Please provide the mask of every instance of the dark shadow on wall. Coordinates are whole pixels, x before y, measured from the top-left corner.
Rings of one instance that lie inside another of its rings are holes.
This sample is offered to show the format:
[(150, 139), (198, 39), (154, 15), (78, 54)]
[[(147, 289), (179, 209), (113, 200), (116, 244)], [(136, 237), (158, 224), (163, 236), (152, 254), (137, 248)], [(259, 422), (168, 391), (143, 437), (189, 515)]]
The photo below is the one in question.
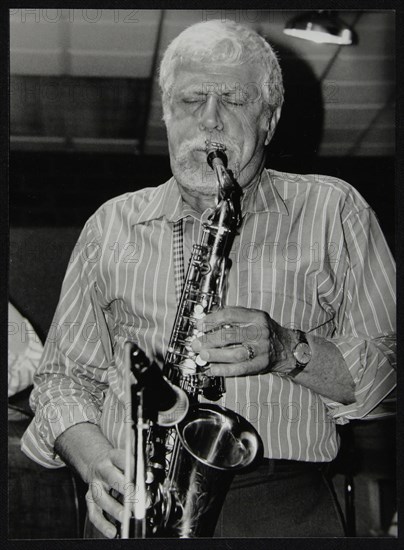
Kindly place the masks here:
[(314, 164), (321, 142), (323, 134), (324, 114), (324, 102), (322, 94), (321, 84), (308, 63), (301, 58), (292, 50), (284, 46), (277, 45), (271, 41), (280, 59), (285, 91), (285, 98), (280, 120), (273, 139), (268, 148), (267, 166), (276, 168), (278, 164), (283, 164), (289, 160), (296, 172), (309, 172)]

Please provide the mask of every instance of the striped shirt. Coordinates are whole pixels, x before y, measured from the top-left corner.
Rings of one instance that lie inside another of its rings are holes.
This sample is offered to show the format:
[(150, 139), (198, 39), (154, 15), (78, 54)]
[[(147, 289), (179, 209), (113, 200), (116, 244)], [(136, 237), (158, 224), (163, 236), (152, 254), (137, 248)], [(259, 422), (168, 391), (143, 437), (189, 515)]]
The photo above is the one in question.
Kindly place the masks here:
[[(226, 379), (226, 392), (220, 403), (241, 414), (255, 426), (262, 438), (265, 457), (326, 462), (336, 457), (339, 443), (335, 425), (369, 415), (395, 386), (395, 279), (394, 262), (373, 211), (354, 188), (341, 180), (327, 176), (297, 175), (265, 170), (260, 181), (243, 199), (243, 222), (231, 251), (232, 266), (228, 275), (226, 305), (264, 310), (283, 327), (296, 328), (326, 338), (338, 347), (354, 380), (356, 401), (348, 406), (335, 402), (301, 385), (297, 381), (273, 373)], [(60, 301), (50, 329), (31, 399), (36, 416), (23, 437), (22, 449), (32, 459), (48, 467), (58, 467), (64, 465), (53, 449), (55, 439), (70, 426), (83, 421), (97, 423), (114, 447), (124, 448), (124, 425), (131, 414), (124, 402), (123, 380), (124, 342), (133, 340), (162, 367), (177, 307), (172, 248), (174, 222), (182, 219), (184, 226), (184, 254), (186, 263), (210, 211), (199, 214), (183, 201), (174, 178), (160, 186), (126, 194), (108, 201), (88, 220), (73, 251), (63, 285)]]
[[(41, 357), (43, 350), (43, 345), (29, 321), (20, 314), (10, 302), (8, 305), (9, 316), (8, 333), (8, 397), (9, 397), (27, 388), (32, 384), (34, 374)], [(21, 342), (25, 339), (25, 335), (29, 341), (22, 347)]]

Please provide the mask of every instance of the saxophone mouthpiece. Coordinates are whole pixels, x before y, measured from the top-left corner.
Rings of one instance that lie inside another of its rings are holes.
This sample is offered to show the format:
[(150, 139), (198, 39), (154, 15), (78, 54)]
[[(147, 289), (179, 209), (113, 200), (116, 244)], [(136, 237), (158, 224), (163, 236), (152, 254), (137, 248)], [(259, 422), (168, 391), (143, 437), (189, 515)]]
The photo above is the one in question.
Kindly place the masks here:
[(225, 155), (226, 147), (222, 144), (218, 142), (214, 142), (206, 139), (205, 143), (206, 147), (207, 161), (210, 167), (214, 170), (217, 164), (223, 165), (226, 169), (227, 165), (227, 156)]
[(205, 142), (206, 150), (209, 151), (209, 149), (213, 149), (222, 150), (223, 152), (226, 150), (226, 146), (223, 144), (219, 142), (211, 141), (213, 140), (206, 139)]

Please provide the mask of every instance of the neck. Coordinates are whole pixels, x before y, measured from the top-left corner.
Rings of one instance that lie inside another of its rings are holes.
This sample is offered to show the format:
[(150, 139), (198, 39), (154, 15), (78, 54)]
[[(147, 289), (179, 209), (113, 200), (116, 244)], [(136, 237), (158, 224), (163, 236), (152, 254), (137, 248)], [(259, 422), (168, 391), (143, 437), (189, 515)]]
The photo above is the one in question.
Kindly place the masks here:
[(202, 195), (199, 193), (193, 192), (185, 188), (178, 184), (179, 189), (182, 196), (183, 200), (197, 212), (202, 213), (208, 208), (215, 208), (216, 204), (217, 195)]
[[(184, 201), (196, 211), (202, 213), (208, 208), (215, 208), (216, 206), (217, 194), (201, 194), (200, 191), (194, 191), (183, 187), (177, 180), (179, 190)], [(242, 204), (246, 202), (260, 180), (262, 175), (262, 169), (254, 178), (254, 179), (242, 187)]]

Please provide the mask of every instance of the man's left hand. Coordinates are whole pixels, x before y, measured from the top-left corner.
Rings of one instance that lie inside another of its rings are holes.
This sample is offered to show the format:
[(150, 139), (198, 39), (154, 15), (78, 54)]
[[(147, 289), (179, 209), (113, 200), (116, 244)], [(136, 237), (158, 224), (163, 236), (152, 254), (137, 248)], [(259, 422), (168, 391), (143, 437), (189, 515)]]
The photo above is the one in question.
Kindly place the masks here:
[(253, 375), (266, 373), (287, 362), (291, 358), (290, 347), (290, 330), (284, 328), (277, 323), (266, 313), (260, 310), (241, 307), (227, 307), (213, 312), (197, 322), (196, 328), (204, 333), (203, 335), (193, 341), (192, 346), (193, 351), (199, 354), (201, 359), (208, 363), (204, 372), (210, 376), (221, 376), (228, 377)]

